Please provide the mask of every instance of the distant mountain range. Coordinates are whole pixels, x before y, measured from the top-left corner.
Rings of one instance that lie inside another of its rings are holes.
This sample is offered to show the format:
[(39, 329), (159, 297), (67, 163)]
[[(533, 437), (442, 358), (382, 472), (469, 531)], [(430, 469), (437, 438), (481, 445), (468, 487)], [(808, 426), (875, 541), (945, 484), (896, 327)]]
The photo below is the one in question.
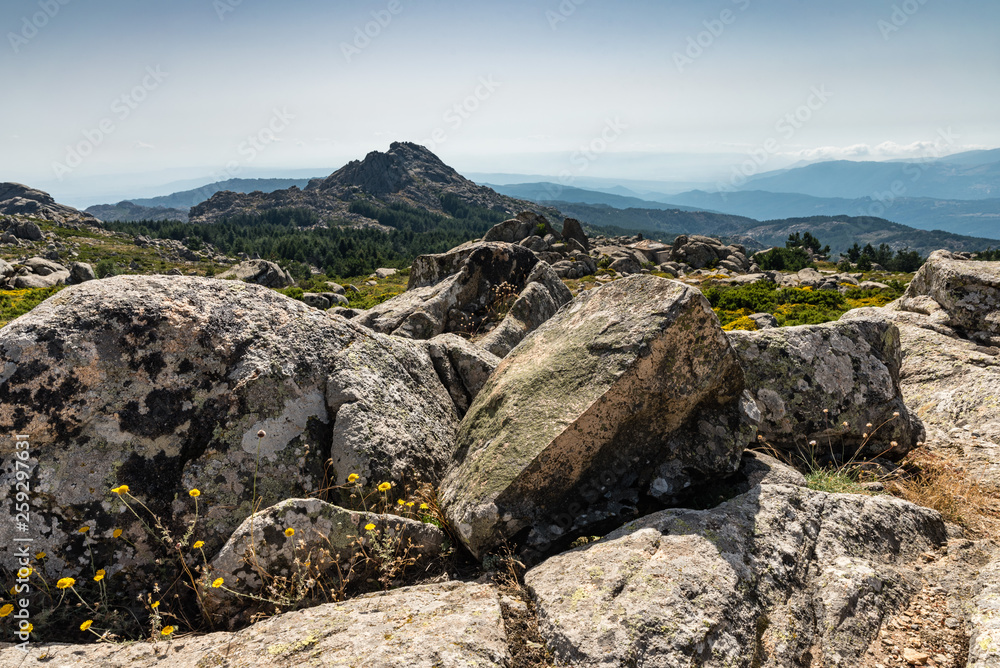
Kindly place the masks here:
[[(396, 141), (386, 153), (375, 151), (322, 179), (234, 179), (163, 197), (92, 207), (87, 211), (104, 220), (176, 219), (209, 224), (225, 218), (283, 208), (309, 209), (321, 220), (366, 226), (377, 225), (363, 205), (391, 206), (401, 204), (442, 214), (442, 196), (449, 195), (468, 205), (511, 214), (528, 208), (576, 218), (592, 226), (623, 231), (645, 231), (662, 239), (690, 232), (741, 240), (751, 246), (781, 245), (790, 233), (811, 231), (839, 253), (857, 242), (907, 247), (925, 254), (940, 248), (977, 251), (1000, 242), (1000, 199), (942, 199), (901, 196), (882, 202), (867, 197), (853, 198), (751, 190), (717, 193), (695, 190), (673, 195), (650, 192), (638, 193), (622, 186), (590, 189), (545, 182), (484, 186), (466, 179), (423, 146)], [(933, 176), (924, 183), (954, 181), (953, 191), (978, 186), (984, 193), (990, 185), (1000, 152), (982, 151), (950, 156), (951, 162), (905, 163), (819, 163), (761, 175), (749, 183), (798, 183), (803, 187), (816, 187), (815, 180), (835, 179), (840, 186), (825, 185), (825, 192), (839, 192), (892, 177), (899, 177), (916, 166), (924, 170), (921, 175)]]

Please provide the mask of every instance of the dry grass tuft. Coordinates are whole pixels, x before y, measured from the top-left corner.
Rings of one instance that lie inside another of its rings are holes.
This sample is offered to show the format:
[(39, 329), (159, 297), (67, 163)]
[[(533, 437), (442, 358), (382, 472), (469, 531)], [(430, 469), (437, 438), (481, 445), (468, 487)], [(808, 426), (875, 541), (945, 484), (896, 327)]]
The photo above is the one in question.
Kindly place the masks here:
[(958, 525), (978, 535), (987, 535), (1000, 519), (1000, 502), (996, 495), (974, 478), (954, 459), (933, 451), (926, 446), (922, 446), (907, 454), (901, 463), (904, 474), (895, 479), (886, 481), (886, 489), (894, 495), (918, 505), (937, 510), (948, 521)]

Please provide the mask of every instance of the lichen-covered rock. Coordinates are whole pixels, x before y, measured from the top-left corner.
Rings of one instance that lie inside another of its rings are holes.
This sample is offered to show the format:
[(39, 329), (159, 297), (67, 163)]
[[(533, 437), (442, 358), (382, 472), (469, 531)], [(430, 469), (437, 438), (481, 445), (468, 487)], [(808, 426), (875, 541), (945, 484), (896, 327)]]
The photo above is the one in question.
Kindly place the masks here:
[(496, 242), (517, 243), (530, 236), (538, 236), (543, 238), (549, 235), (556, 236), (556, 232), (547, 219), (541, 215), (526, 211), (519, 214), (514, 218), (499, 223), (489, 230), (483, 238), (483, 242)]
[(747, 387), (754, 396), (761, 413), (760, 435), (771, 445), (788, 453), (820, 459), (828, 456), (832, 449), (837, 457), (843, 452), (850, 458), (864, 446), (864, 455), (901, 456), (913, 448), (925, 436), (921, 422), (905, 405), (899, 387), (901, 356), (898, 328), (882, 320), (853, 320), (815, 325), (727, 333), (746, 371)]
[(218, 279), (233, 279), (265, 286), (271, 288), (282, 288), (294, 285), (295, 281), (290, 274), (273, 262), (258, 259), (245, 261), (234, 267), (218, 275)]
[(139, 666), (170, 668), (221, 666), (228, 668), (327, 666), (363, 666), (367, 668), (507, 668), (511, 661), (498, 593), (487, 585), (453, 582), (394, 590), (275, 616), (235, 633), (221, 632), (150, 643), (66, 645), (62, 644), (31, 644), (28, 655), (13, 647), (0, 648), (0, 665), (4, 668), (55, 661), (54, 665), (76, 668), (121, 668)]
[(572, 294), (551, 267), (547, 263), (539, 262), (528, 277), (526, 288), (520, 293), (508, 312), (498, 326), (486, 335), (479, 343), (485, 349), (500, 358), (504, 357), (529, 334), (554, 315), (560, 307), (572, 300)]
[(468, 548), (480, 557), (509, 537), (529, 548), (545, 549), (560, 537), (616, 516), (632, 513), (640, 496), (648, 492), (667, 498), (700, 478), (735, 471), (743, 448), (754, 436), (744, 411), (742, 369), (706, 299), (698, 291), (680, 283), (649, 276), (635, 276), (585, 292), (531, 334), (501, 362), (461, 422), (458, 463), (442, 485), (440, 497), (446, 513)]
[(497, 315), (505, 303), (519, 294), (530, 284), (539, 283), (549, 292), (552, 299), (560, 305), (569, 299), (569, 292), (549, 267), (547, 272), (537, 266), (541, 264), (533, 252), (520, 245), (496, 242), (475, 244), (453, 251), (449, 259), (443, 259), (436, 265), (424, 261), (425, 268), (419, 272), (414, 284), (419, 285), (442, 271), (431, 266), (450, 267), (454, 262), (462, 261), (457, 272), (435, 283), (415, 288), (370, 309), (354, 320), (377, 331), (415, 339), (428, 339), (443, 333), (462, 331), (477, 331)]
[(1000, 352), (994, 347), (986, 347), (961, 337), (939, 318), (940, 309), (931, 310), (929, 315), (901, 310), (898, 302), (883, 308), (868, 308), (852, 310), (842, 316), (842, 320), (883, 318), (899, 329), (903, 356), (900, 377), (900, 387), (904, 401), (926, 426), (928, 443), (957, 457), (982, 485), (1000, 490)]
[(935, 251), (912, 280), (902, 298), (901, 308), (907, 311), (908, 300), (923, 296), (929, 297), (939, 304), (949, 317), (948, 325), (957, 330), (966, 337), (988, 345), (1000, 345), (1000, 262), (966, 261), (946, 251)]
[[(329, 482), (342, 484), (352, 472), (369, 482), (439, 480), (452, 456), (458, 417), (426, 351), (413, 342), (379, 335), (264, 288), (240, 282), (186, 277), (122, 276), (69, 287), (0, 330), (0, 431), (30, 436), (33, 503), (29, 533), (34, 550), (48, 552), (47, 575), (78, 577), (92, 569), (91, 551), (112, 577), (152, 569), (153, 540), (110, 490), (123, 484), (180, 537), (196, 510), (187, 490), (200, 489), (198, 535), (212, 555), (251, 512), (255, 489), (265, 506), (315, 493)], [(0, 439), (0, 491), (13, 499), (16, 480), (14, 443)], [(0, 567), (14, 569), (14, 525), (0, 524)], [(123, 529), (123, 541), (111, 541), (113, 530)], [(121, 583), (114, 592), (128, 593), (129, 586)]]
[(993, 560), (979, 574), (975, 595), (969, 606), (969, 619), (971, 631), (968, 668), (994, 668), (1000, 665), (1000, 560)]
[(463, 416), (500, 361), (498, 356), (454, 334), (444, 334), (427, 341), (428, 350), (438, 375), (454, 401), (459, 417)]
[[(322, 600), (326, 595), (316, 587), (351, 584), (359, 578), (371, 577), (374, 568), (366, 563), (363, 553), (365, 545), (370, 553), (384, 551), (390, 559), (414, 559), (413, 567), (421, 568), (440, 554), (445, 535), (437, 527), (411, 519), (390, 515), (348, 510), (316, 499), (289, 499), (255, 514), (245, 520), (211, 561), (203, 580), (199, 600), (206, 616), (216, 628), (235, 628), (249, 622), (255, 614), (272, 612), (276, 606), (262, 600), (274, 595), (274, 589), (305, 592), (304, 600)], [(225, 586), (216, 588), (210, 585), (218, 578), (223, 578)], [(374, 525), (375, 529), (365, 530), (367, 525)]]
[(633, 521), (597, 542), (551, 558), (527, 572), (526, 583), (538, 603), (541, 631), (553, 653), (568, 665), (583, 667), (638, 665), (653, 668), (683, 666), (858, 666), (885, 618), (905, 604), (918, 586), (909, 568), (923, 551), (943, 545), (947, 530), (938, 513), (894, 498), (822, 493), (792, 486), (761, 485), (711, 510), (667, 510)]

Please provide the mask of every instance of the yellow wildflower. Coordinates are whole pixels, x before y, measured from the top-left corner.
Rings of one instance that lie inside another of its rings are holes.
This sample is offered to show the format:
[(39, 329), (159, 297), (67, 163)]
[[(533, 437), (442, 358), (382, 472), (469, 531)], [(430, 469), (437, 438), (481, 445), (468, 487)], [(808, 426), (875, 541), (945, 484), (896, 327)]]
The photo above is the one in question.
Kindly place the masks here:
[(426, 503), (422, 503), (419, 507), (420, 510), (429, 510), (429, 505)]
[(29, 623), (24, 627), (19, 629), (19, 632), (26, 633), (31, 633), (33, 630), (33, 624)]
[(157, 601), (151, 604), (151, 608), (155, 610), (160, 604), (160, 601)]
[(43, 551), (42, 552), (38, 552), (35, 556), (37, 560), (41, 560), (45, 558), (46, 558), (47, 554)]
[(224, 583), (224, 578), (220, 577), (213, 581), (212, 586), (214, 588), (220, 588)]
[(116, 528), (113, 532), (113, 538), (117, 538), (121, 536), (122, 532), (122, 529), (118, 528)]
[(83, 534), (87, 533), (90, 529), (89, 525), (81, 527), (78, 531), (78, 533)]
[(373, 523), (369, 523), (364, 527), (366, 531), (372, 531), (376, 528), (374, 524)]
[(397, 501), (397, 505), (401, 506), (405, 505), (406, 502), (402, 499), (398, 499)]
[(175, 627), (171, 626), (165, 626), (161, 631), (161, 635), (164, 636), (169, 636), (174, 633), (175, 629)]
[(116, 494), (120, 495), (128, 493), (130, 489), (128, 485), (122, 485), (111, 490), (111, 491)]
[(8, 603), (3, 606), (0, 610), (0, 619), (8, 616), (12, 613), (14, 609), (13, 605)]
[(359, 474), (350, 474), (347, 479), (347, 483), (352, 483), (356, 482), (359, 478)]
[(95, 582), (99, 582), (104, 579), (106, 573), (105, 569), (99, 569), (96, 573), (93, 579), (94, 579)]
[(17, 574), (20, 579), (24, 579), (30, 577), (34, 570), (30, 567), (24, 567), (19, 569)]
[(72, 588), (75, 584), (76, 580), (70, 577), (66, 577), (58, 580), (56, 586), (59, 589), (63, 589)]
[(93, 620), (87, 620), (80, 625), (80, 630), (83, 631), (87, 631), (91, 626), (93, 622)]
[(203, 547), (204, 545), (204, 541), (196, 541), (193, 545), (193, 549), (199, 549)]
[(201, 493), (200, 490), (196, 489), (191, 489), (189, 492), (189, 496), (195, 498), (199, 497)]
[(284, 531), (284, 535), (287, 537), (293, 537), (295, 533), (295, 529), (290, 527)]
[(407, 502), (406, 505), (408, 508), (412, 508), (415, 504), (415, 502), (411, 501), (409, 502)]
[(377, 489), (381, 492), (385, 492), (392, 488), (392, 484), (389, 482), (384, 482), (379, 485)]

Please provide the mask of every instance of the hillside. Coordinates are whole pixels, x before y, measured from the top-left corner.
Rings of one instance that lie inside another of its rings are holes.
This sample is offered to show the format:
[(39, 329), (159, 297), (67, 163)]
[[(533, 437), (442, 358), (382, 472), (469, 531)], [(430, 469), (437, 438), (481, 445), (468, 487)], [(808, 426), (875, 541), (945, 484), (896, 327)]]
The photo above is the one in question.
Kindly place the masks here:
[(313, 179), (303, 190), (296, 186), (270, 193), (258, 192), (243, 194), (227, 191), (218, 193), (190, 210), (190, 221), (197, 223), (213, 223), (228, 217), (257, 214), (270, 210), (288, 208), (307, 210), (315, 214), (324, 222), (370, 226), (376, 223), (373, 219), (351, 210), (352, 203), (368, 201), (384, 205), (399, 204), (444, 214), (441, 201), (442, 196), (451, 196), (469, 206), (510, 214), (533, 207), (528, 203), (502, 195), (489, 188), (478, 185), (463, 177), (424, 147), (408, 142), (394, 142), (387, 152), (372, 151), (361, 161), (353, 161), (324, 179)]
[(129, 201), (123, 201), (113, 205), (96, 205), (86, 208), (88, 213), (103, 221), (130, 221), (151, 220), (156, 221), (175, 220), (187, 223), (188, 217), (188, 209), (169, 208), (158, 206), (142, 206)]

